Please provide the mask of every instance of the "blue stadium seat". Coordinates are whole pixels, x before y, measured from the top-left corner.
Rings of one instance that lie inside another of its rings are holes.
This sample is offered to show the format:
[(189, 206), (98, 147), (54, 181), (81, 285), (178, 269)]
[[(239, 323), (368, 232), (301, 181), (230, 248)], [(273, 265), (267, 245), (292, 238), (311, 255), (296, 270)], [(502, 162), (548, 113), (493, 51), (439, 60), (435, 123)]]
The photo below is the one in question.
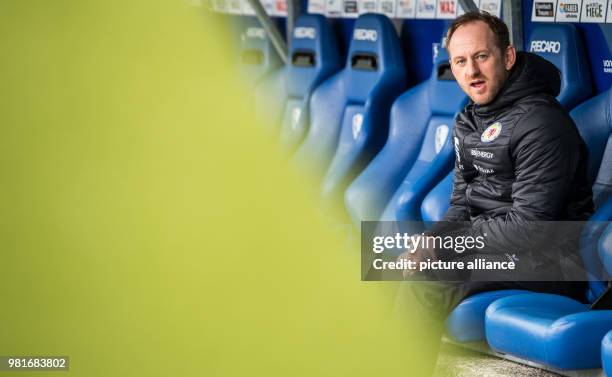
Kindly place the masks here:
[[(384, 221), (408, 221), (421, 220), (420, 206), (424, 197), (453, 167), (453, 154), (454, 149), (451, 137), (455, 114), (465, 105), (467, 98), (455, 81), (436, 80), (434, 85), (439, 87), (434, 90), (436, 97), (431, 99), (430, 110), (432, 115), (428, 120), (425, 137), (419, 151), (418, 157), (387, 204), (380, 219)], [(447, 50), (441, 49), (438, 58), (438, 63), (448, 62)], [(447, 70), (450, 76), (450, 67), (447, 63), (443, 69), (441, 64), (438, 68)]]
[(528, 291), (518, 290), (501, 290), (484, 292), (475, 294), (467, 298), (460, 303), (446, 319), (446, 333), (454, 340), (460, 342), (465, 342), (482, 341), (485, 337), (484, 314), (488, 306), (493, 302), (504, 297), (520, 294), (528, 293)]
[(395, 212), (399, 206), (402, 210), (406, 205), (395, 206), (398, 200), (406, 201), (406, 193), (413, 195), (412, 200), (417, 206), (419, 201), (418, 196), (425, 193), (447, 172), (452, 168), (452, 145), (447, 142), (451, 136), (454, 115), (464, 106), (467, 100), (451, 73), (446, 50), (440, 49), (434, 63), (431, 74), (428, 80), (410, 89), (399, 97), (392, 106), (391, 113), (389, 137), (384, 147), (347, 190), (345, 196), (345, 205), (355, 225), (359, 227), (360, 221), (380, 219), (386, 205), (400, 186), (411, 189), (402, 191), (389, 208), (390, 214), (385, 219), (395, 220)]
[(450, 198), (452, 190), (454, 175), (454, 171), (451, 171), (448, 175), (433, 188), (427, 195), (423, 201), (421, 207), (421, 216), (424, 221), (441, 221), (448, 210), (450, 203)]
[[(612, 128), (612, 88), (577, 107), (570, 113), (578, 127), (581, 136), (587, 145), (589, 150), (589, 158), (588, 162), (589, 178), (592, 183), (595, 206), (599, 207), (604, 203), (612, 190), (612, 131), (609, 129)], [(606, 129), (604, 122), (607, 121), (610, 128)]]
[[(562, 83), (560, 94), (557, 98), (562, 105), (569, 109), (589, 97), (592, 91), (587, 58), (579, 33), (572, 24), (543, 24), (535, 27), (528, 43), (530, 51), (546, 58), (558, 67), (561, 73)], [(447, 331), (450, 336), (459, 341), (475, 341), (484, 339), (484, 321), (485, 309), (493, 300), (505, 295), (516, 294), (515, 290), (509, 291), (498, 291), (492, 295), (487, 292), (477, 294), (459, 305), (451, 314), (447, 322)], [(425, 198), (421, 206), (421, 215), (424, 221), (440, 221), (450, 206), (449, 199), (452, 191), (453, 173), (451, 171)], [(603, 128), (593, 127), (593, 136), (588, 136), (589, 122), (580, 119), (581, 134), (590, 148), (594, 148), (598, 151), (591, 151), (592, 158), (590, 159), (591, 169), (598, 167), (601, 160), (602, 147), (601, 143), (607, 141), (607, 137), (602, 136)], [(480, 321), (480, 326), (472, 325), (461, 325), (462, 317), (466, 323), (472, 324), (476, 321)], [(584, 117), (576, 111), (573, 115), (578, 124), (577, 117)], [(466, 308), (467, 305), (475, 305), (475, 309)], [(464, 317), (463, 313), (470, 313), (470, 317)], [(480, 314), (476, 316), (476, 308)], [(594, 190), (598, 190), (595, 184)]]
[[(588, 306), (563, 296), (548, 294), (528, 293), (503, 298), (492, 303), (486, 311), (485, 324), (486, 339), (494, 350), (560, 369), (573, 369), (596, 368), (601, 367), (600, 346), (603, 337), (612, 327), (612, 310), (588, 310)], [(602, 164), (591, 163), (589, 174), (593, 179), (599, 206), (592, 220), (583, 233), (581, 253), (587, 269), (591, 272), (588, 296), (592, 301), (600, 295), (605, 287), (603, 282), (596, 280), (602, 270), (608, 277), (612, 271), (612, 226), (595, 222), (612, 220), (612, 112), (612, 98), (609, 90), (579, 106), (572, 113), (586, 142), (596, 142), (589, 145), (589, 157), (592, 162), (598, 155)], [(594, 243), (583, 242), (594, 238)], [(584, 115), (589, 114), (588, 120)], [(599, 112), (593, 112), (596, 108)]]
[(244, 17), (240, 20), (241, 30), (240, 35), (241, 41), (239, 55), (239, 69), (242, 75), (242, 79), (246, 84), (248, 88), (252, 88), (264, 77), (282, 66), (282, 62), (275, 49), (265, 32), (255, 17)]
[(538, 54), (553, 63), (560, 71), (562, 75), (562, 83), (558, 101), (568, 109), (571, 109), (593, 95), (593, 90), (590, 75), (589, 62), (580, 34), (573, 24), (543, 24), (534, 28), (528, 43), (528, 51)]
[(294, 161), (319, 179), (327, 172), (322, 189), (323, 197), (327, 199), (343, 194), (347, 185), (383, 145), (387, 137), (389, 110), (392, 102), (405, 87), (405, 68), (397, 34), (391, 22), (386, 16), (373, 14), (364, 14), (356, 20), (347, 58), (345, 69), (324, 82), (316, 89), (311, 98), (310, 109), (310, 128), (305, 140), (295, 154)]
[(601, 348), (601, 356), (602, 366), (606, 376), (612, 376), (612, 331), (609, 331), (604, 337), (602, 341)]
[(258, 111), (260, 118), (267, 117), (267, 126), (272, 134), (276, 135), (280, 125), (280, 137), (282, 145), (287, 152), (292, 152), (304, 138), (309, 124), (309, 117), (308, 108), (312, 92), (320, 83), (341, 68), (339, 52), (335, 35), (327, 19), (321, 15), (301, 15), (296, 21), (289, 43), (289, 60), (283, 68), (270, 74), (259, 83), (256, 89), (256, 96)]

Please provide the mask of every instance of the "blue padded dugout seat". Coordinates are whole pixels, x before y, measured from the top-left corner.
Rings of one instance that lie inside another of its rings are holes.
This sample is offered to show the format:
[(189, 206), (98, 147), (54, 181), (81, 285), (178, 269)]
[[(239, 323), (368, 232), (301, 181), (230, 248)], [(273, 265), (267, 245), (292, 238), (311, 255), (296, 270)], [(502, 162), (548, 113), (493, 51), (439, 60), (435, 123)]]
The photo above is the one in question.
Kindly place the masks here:
[(339, 52), (335, 35), (327, 19), (321, 15), (302, 15), (297, 18), (289, 43), (289, 60), (283, 68), (270, 74), (259, 83), (256, 89), (257, 106), (259, 110), (260, 118), (267, 118), (267, 124), (272, 134), (277, 134), (280, 126), (280, 137), (283, 148), (289, 152), (294, 150), (304, 138), (309, 124), (309, 117), (308, 108), (312, 92), (319, 84), (341, 68)]
[(609, 331), (604, 337), (602, 341), (601, 348), (601, 356), (602, 366), (606, 376), (612, 376), (612, 331)]
[[(612, 327), (612, 310), (588, 310), (588, 306), (563, 296), (549, 294), (529, 293), (504, 298), (494, 302), (488, 307), (485, 318), (486, 338), (489, 344), (494, 350), (560, 369), (600, 368), (601, 364), (599, 349), (603, 337)], [(581, 253), (586, 267), (590, 273), (588, 297), (593, 302), (603, 291), (606, 285), (597, 279), (603, 272), (609, 277), (612, 270), (612, 225), (602, 229), (605, 224), (595, 222), (612, 220), (612, 144), (609, 139), (612, 134), (612, 100), (609, 90), (575, 108), (572, 114), (589, 148), (589, 172), (597, 198), (598, 208), (591, 222), (585, 228), (582, 241), (592, 239), (597, 242), (582, 242)], [(602, 165), (597, 166), (596, 157), (599, 156)]]
[(385, 146), (346, 191), (345, 204), (355, 225), (359, 227), (360, 221), (379, 220), (386, 205), (400, 186), (411, 189), (396, 197), (390, 208), (390, 213), (384, 220), (395, 220), (395, 211), (399, 208), (407, 213), (405, 204), (397, 204), (398, 200), (404, 203), (408, 201), (407, 195), (412, 195), (410, 200), (418, 205), (418, 196), (425, 193), (447, 172), (452, 168), (452, 146), (448, 141), (451, 136), (454, 115), (465, 105), (467, 98), (456, 82), (451, 72), (446, 49), (439, 49), (428, 80), (410, 89), (399, 97), (392, 105), (389, 135)]
[(609, 331), (602, 340), (601, 351), (602, 366), (606, 376), (612, 375), (612, 331)]
[[(600, 345), (604, 336), (612, 327), (612, 310), (589, 310), (589, 306), (563, 296), (539, 293), (528, 293), (507, 297), (493, 302), (487, 310), (485, 324), (487, 341), (494, 350), (559, 369), (589, 369), (601, 367)], [(608, 225), (599, 239), (598, 252), (604, 261), (612, 256), (611, 241), (612, 243), (612, 225)]]
[(560, 93), (557, 98), (560, 103), (568, 109), (571, 109), (591, 96), (593, 92), (590, 76), (589, 63), (581, 37), (575, 26), (571, 24), (543, 24), (534, 28), (527, 46), (529, 51), (538, 54), (553, 63), (561, 72), (562, 80)]
[(364, 14), (356, 20), (345, 66), (343, 70), (320, 85), (312, 95), (310, 106), (310, 126), (307, 136), (295, 155), (294, 162), (306, 169), (315, 177), (320, 179), (326, 173), (322, 190), (325, 199), (342, 195), (347, 185), (361, 169), (381, 148), (387, 138), (389, 110), (394, 99), (405, 87), (405, 68), (397, 34), (391, 22), (386, 16), (373, 14)]
[[(549, 60), (560, 70), (562, 83), (560, 93), (557, 98), (564, 107), (571, 109), (578, 103), (586, 99), (592, 93), (587, 57), (578, 31), (572, 24), (543, 24), (535, 27), (528, 42), (529, 50)], [(469, 301), (462, 302), (451, 314), (447, 322), (447, 333), (453, 338), (459, 341), (475, 341), (484, 339), (484, 323), (485, 309), (494, 299), (517, 293), (513, 291), (496, 291), (493, 295), (486, 292), (477, 294), (471, 297)], [(424, 221), (440, 221), (448, 209), (452, 190), (453, 172), (451, 172), (427, 194), (421, 206), (421, 215)], [(576, 117), (583, 117), (576, 112), (572, 115), (576, 122), (580, 124), (582, 137), (592, 150), (590, 155), (591, 173), (601, 162), (602, 142), (608, 139), (601, 134), (603, 127), (593, 127), (594, 135), (588, 136), (589, 123), (584, 118), (579, 122)], [(466, 308), (467, 305), (475, 305), (475, 309)], [(463, 313), (470, 313), (470, 317), (464, 317)], [(595, 110), (603, 113), (601, 109), (592, 109), (588, 112)], [(480, 322), (480, 326), (474, 325), (475, 321)], [(597, 191), (597, 183), (592, 187)], [(463, 317), (466, 325), (461, 325)]]
[(239, 61), (239, 69), (242, 75), (242, 79), (249, 88), (253, 88), (259, 80), (282, 66), (282, 62), (266, 33), (255, 17), (243, 17), (240, 21), (241, 23)]
[(441, 221), (448, 210), (450, 202), (454, 177), (454, 171), (452, 171), (444, 177), (427, 195), (423, 201), (421, 207), (421, 216), (424, 221)]
[[(596, 208), (602, 205), (606, 201), (612, 189), (612, 90), (609, 89), (574, 109), (571, 113), (571, 115), (578, 127), (581, 136), (587, 145), (589, 150), (589, 158), (588, 162), (589, 178), (592, 182), (594, 200)], [(607, 122), (608, 128), (604, 127)]]

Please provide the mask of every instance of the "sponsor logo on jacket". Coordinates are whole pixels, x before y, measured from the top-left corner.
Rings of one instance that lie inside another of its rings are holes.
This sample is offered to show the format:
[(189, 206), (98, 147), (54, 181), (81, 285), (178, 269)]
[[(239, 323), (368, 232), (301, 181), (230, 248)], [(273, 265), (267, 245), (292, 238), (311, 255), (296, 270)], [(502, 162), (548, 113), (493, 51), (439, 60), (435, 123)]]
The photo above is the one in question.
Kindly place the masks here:
[(475, 169), (481, 173), (486, 174), (493, 174), (494, 172), (494, 170), (489, 168), (485, 168), (479, 165), (474, 163), (473, 165)]
[(494, 158), (494, 154), (492, 152), (488, 152), (476, 149), (471, 149), (470, 152), (471, 155), (475, 157), (479, 157), (487, 159), (492, 159)]
[(460, 149), (459, 144), (459, 139), (456, 137), (454, 137), (454, 144), (455, 152), (457, 163), (458, 168), (461, 170), (465, 169), (464, 168), (462, 163), (461, 165)]

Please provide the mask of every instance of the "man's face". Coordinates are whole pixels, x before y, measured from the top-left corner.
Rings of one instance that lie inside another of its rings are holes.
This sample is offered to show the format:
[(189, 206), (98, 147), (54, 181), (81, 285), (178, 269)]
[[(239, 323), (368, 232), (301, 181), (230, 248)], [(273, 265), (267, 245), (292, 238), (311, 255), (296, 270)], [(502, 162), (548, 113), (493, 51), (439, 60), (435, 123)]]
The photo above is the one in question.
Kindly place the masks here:
[(447, 48), (450, 56), (452, 72), (461, 88), (476, 104), (483, 105), (492, 101), (502, 87), (515, 60), (515, 53), (514, 48), (510, 46), (504, 53), (497, 47), (494, 33), (483, 21), (476, 21), (461, 26), (456, 29)]

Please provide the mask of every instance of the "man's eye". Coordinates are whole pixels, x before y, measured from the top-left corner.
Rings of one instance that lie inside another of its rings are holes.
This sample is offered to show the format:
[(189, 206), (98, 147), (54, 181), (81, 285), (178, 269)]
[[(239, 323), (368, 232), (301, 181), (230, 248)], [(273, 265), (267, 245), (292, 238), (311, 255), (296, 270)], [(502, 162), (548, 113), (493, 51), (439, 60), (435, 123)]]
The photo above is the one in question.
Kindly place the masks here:
[(487, 57), (489, 57), (485, 54), (481, 54), (476, 57), (480, 60), (486, 60)]
[(460, 60), (456, 60), (455, 63), (457, 65), (462, 65), (466, 62), (465, 61), (464, 59), (458, 59)]

